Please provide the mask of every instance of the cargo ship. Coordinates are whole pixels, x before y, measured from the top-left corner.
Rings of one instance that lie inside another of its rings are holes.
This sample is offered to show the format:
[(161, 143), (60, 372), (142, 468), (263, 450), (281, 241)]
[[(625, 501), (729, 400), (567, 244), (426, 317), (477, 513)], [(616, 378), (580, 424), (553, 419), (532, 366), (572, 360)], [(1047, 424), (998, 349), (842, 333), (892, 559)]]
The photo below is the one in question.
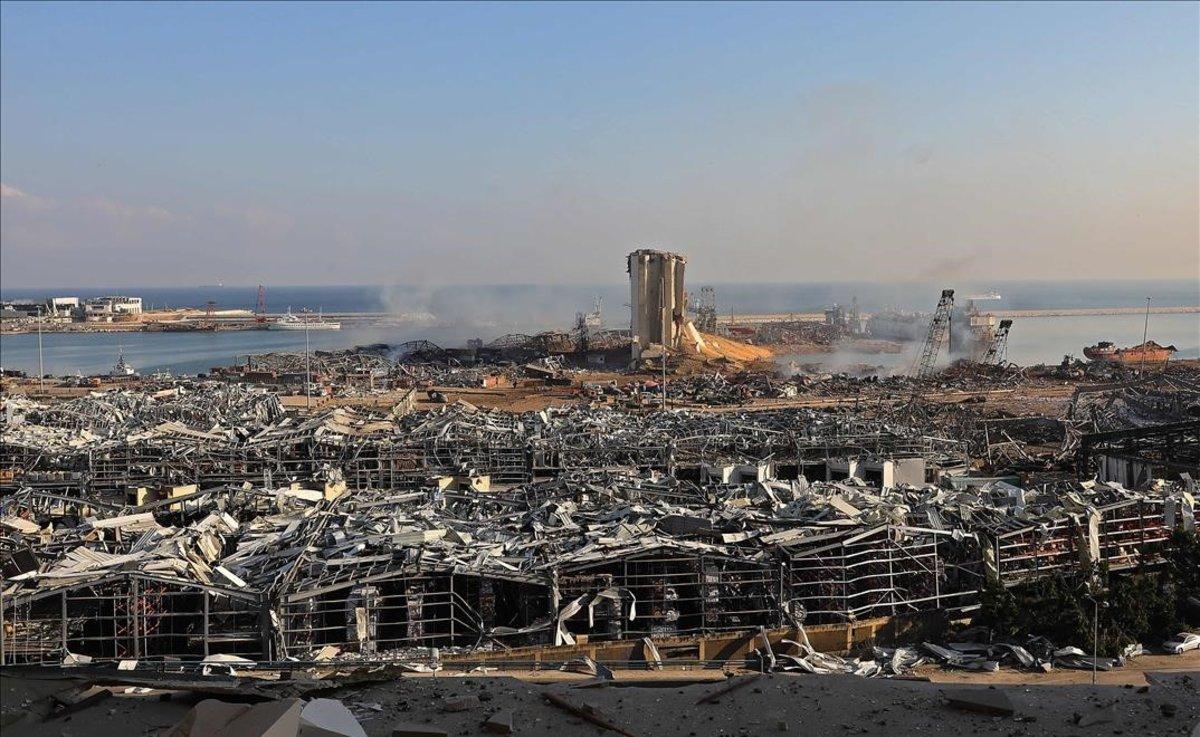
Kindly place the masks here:
[(1140, 345), (1126, 348), (1118, 348), (1110, 341), (1102, 341), (1095, 345), (1083, 348), (1083, 353), (1090, 360), (1097, 361), (1136, 365), (1166, 363), (1177, 350), (1175, 346), (1162, 346), (1151, 340)]

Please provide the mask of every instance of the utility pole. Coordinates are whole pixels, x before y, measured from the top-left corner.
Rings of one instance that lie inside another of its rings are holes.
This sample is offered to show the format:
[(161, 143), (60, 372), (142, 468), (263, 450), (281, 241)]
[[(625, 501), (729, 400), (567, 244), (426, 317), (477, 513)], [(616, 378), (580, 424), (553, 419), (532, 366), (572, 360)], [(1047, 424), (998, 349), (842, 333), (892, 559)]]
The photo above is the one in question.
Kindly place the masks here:
[(1097, 596), (1096, 592), (1085, 594), (1084, 598), (1093, 604), (1093, 644), (1092, 667), (1092, 683), (1094, 686), (1097, 682), (1098, 660), (1098, 636), (1099, 630), (1098, 623), (1099, 619), (1098, 614), (1100, 608), (1108, 608), (1108, 602), (1101, 602)]
[(1096, 685), (1097, 681), (1098, 657), (1098, 620), (1099, 602), (1093, 598), (1094, 611), (1093, 628), (1093, 647), (1092, 670), (1092, 685)]
[(45, 373), (44, 368), (42, 335), (42, 307), (39, 305), (37, 309), (38, 343), (39, 373), (39, 389), (44, 395), (44, 377)]
[(662, 405), (664, 410), (666, 410), (668, 406), (667, 381), (667, 367), (668, 351), (664, 346), (662, 356), (662, 372), (661, 377)]
[(1139, 374), (1144, 371), (1145, 357), (1145, 349), (1148, 336), (1148, 320), (1150, 312), (1151, 298), (1147, 296), (1146, 301), (1146, 308), (1142, 349), (1142, 354), (1139, 369)]

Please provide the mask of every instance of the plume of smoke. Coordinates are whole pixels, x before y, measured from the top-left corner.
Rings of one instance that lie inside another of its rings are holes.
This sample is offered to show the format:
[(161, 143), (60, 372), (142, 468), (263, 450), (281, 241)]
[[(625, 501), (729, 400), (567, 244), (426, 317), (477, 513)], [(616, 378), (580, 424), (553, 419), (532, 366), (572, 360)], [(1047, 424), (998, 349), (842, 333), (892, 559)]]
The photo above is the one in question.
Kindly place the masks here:
[(782, 355), (776, 357), (776, 362), (781, 372), (787, 375), (794, 373), (801, 367), (815, 367), (820, 371), (831, 373), (844, 373), (859, 377), (872, 376), (883, 377), (908, 374), (920, 350), (920, 344), (912, 341), (897, 342), (898, 352), (869, 350), (844, 344), (838, 345), (832, 352)]
[(472, 337), (494, 338), (507, 333), (536, 333), (548, 330), (569, 330), (573, 325), (575, 312), (591, 308), (593, 296), (602, 296), (605, 307), (605, 326), (620, 327), (627, 324), (628, 318), (622, 307), (623, 290), (612, 287), (526, 285), (458, 286), (392, 285), (381, 289), (380, 301), (397, 322), (413, 324), (414, 328), (433, 326), (448, 338), (466, 339)]

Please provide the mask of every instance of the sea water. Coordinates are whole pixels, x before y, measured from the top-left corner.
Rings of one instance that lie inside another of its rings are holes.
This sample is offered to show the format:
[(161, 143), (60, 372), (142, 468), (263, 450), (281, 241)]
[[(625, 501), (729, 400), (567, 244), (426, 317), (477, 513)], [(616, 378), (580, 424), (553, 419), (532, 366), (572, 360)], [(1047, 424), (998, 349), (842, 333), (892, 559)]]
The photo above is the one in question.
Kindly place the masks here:
[[(313, 331), (308, 335), (312, 350), (344, 348), (369, 343), (397, 343), (424, 338), (446, 346), (460, 345), (470, 338), (492, 339), (511, 332), (532, 333), (550, 329), (570, 330), (575, 312), (591, 309), (595, 296), (603, 299), (605, 325), (616, 329), (628, 327), (628, 288), (621, 284), (552, 286), (362, 287), (292, 287), (267, 289), (268, 308), (273, 312), (306, 308), (328, 312), (382, 312), (398, 316), (396, 327), (352, 327), (349, 322), (339, 331)], [(175, 373), (196, 373), (233, 362), (249, 353), (304, 350), (304, 331), (233, 331), (162, 333), (47, 333), (42, 336), (44, 367), (52, 375), (106, 373), (121, 354), (142, 373), (164, 369)], [(981, 309), (1016, 310), (1144, 306), (1148, 295), (1156, 306), (1194, 306), (1200, 303), (1200, 283), (1195, 280), (1159, 281), (1049, 282), (1003, 282), (956, 285), (960, 303), (970, 294), (999, 293), (1003, 299), (980, 303)], [(874, 283), (715, 284), (719, 313), (813, 312), (835, 303), (849, 305), (854, 298), (864, 311), (892, 308), (931, 311), (941, 288), (930, 284)], [(1009, 340), (1008, 359), (1020, 364), (1057, 363), (1066, 354), (1081, 357), (1083, 347), (1106, 339), (1125, 346), (1142, 342), (1144, 315), (1015, 318)], [(5, 289), (0, 298), (14, 299), (123, 293), (142, 297), (148, 307), (199, 306), (212, 299), (219, 309), (254, 309), (257, 293), (255, 287), (199, 287), (195, 288), (51, 289)], [(1200, 358), (1200, 314), (1151, 314), (1148, 337), (1179, 348), (1178, 358)], [(37, 334), (0, 336), (0, 367), (34, 373), (38, 370)], [(903, 358), (865, 355), (861, 362), (883, 365)], [(405, 317), (423, 316), (414, 323), (401, 322)]]

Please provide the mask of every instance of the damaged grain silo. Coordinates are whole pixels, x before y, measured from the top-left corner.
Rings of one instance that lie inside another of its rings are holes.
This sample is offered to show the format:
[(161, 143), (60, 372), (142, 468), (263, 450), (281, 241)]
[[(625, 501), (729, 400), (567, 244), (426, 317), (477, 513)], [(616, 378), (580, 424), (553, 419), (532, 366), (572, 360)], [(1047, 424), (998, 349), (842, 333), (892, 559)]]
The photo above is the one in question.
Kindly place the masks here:
[(684, 278), (686, 259), (681, 254), (643, 248), (628, 254), (627, 261), (631, 292), (632, 360), (637, 361), (653, 346), (670, 349), (675, 347), (683, 330), (686, 312), (686, 296)]

